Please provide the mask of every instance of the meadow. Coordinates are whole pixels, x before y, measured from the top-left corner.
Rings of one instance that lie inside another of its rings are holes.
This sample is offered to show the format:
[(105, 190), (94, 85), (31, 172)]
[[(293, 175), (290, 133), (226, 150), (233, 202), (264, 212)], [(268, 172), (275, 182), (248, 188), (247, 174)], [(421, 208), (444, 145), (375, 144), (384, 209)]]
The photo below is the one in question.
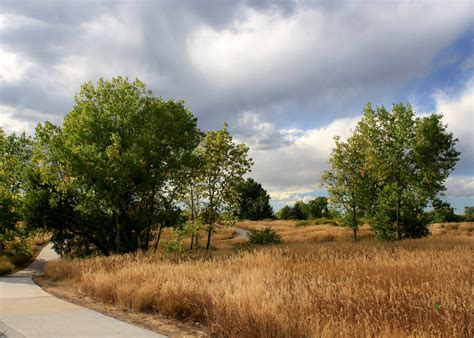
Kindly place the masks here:
[(472, 323), (473, 304), (471, 299), (472, 273), (473, 223), (431, 225), (433, 237), (388, 243), (374, 241), (368, 228), (361, 229), (362, 239), (358, 244), (350, 243), (350, 230), (330, 225), (298, 227), (291, 221), (279, 222), (246, 222), (237, 224), (245, 228), (272, 226), (282, 237), (285, 243), (281, 245), (252, 248), (238, 245), (233, 249), (227, 244), (223, 250), (216, 247), (230, 240), (228, 233), (215, 242), (217, 246), (207, 255), (197, 252), (179, 255), (160, 252), (156, 255), (144, 253), (130, 255), (92, 258), (81, 260), (65, 260), (49, 263), (41, 282), (51, 285), (66, 285), (74, 294), (127, 311), (132, 310), (147, 314), (158, 314), (189, 323), (198, 323), (207, 335), (235, 337), (273, 337), (277, 336), (306, 337), (359, 337), (374, 336), (397, 337), (402, 336), (425, 337), (468, 337), (474, 334)]

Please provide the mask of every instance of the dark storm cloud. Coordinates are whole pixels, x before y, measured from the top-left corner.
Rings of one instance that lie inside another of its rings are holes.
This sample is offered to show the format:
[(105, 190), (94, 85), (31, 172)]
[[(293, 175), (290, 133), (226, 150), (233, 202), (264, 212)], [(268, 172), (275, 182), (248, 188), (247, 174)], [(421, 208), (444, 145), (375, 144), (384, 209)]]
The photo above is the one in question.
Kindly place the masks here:
[[(165, 98), (184, 99), (191, 110), (198, 116), (201, 129), (219, 128), (227, 120), (236, 138), (251, 145), (255, 163), (255, 177), (265, 185), (277, 190), (314, 187), (321, 171), (325, 166), (334, 135), (349, 131), (367, 101), (388, 106), (402, 98), (416, 97), (416, 93), (401, 93), (410, 81), (419, 81), (441, 66), (437, 57), (469, 29), (473, 19), (472, 6), (467, 2), (374, 2), (292, 1), (174, 0), (152, 1), (17, 1), (3, 0), (0, 4), (0, 76), (0, 121), (5, 127), (32, 128), (36, 122), (51, 119), (57, 122), (72, 108), (74, 93), (79, 91), (81, 83), (119, 75), (142, 79), (156, 94)], [(472, 152), (467, 152), (461, 168), (472, 162)], [(446, 111), (457, 103), (446, 100)], [(468, 107), (465, 114), (472, 114)]]
[[(1, 103), (61, 114), (66, 113), (72, 100), (55, 92), (53, 83), (46, 87), (42, 78), (47, 77), (50, 84), (57, 77), (66, 76), (58, 82), (71, 80), (69, 98), (78, 90), (81, 82), (120, 74), (143, 78), (159, 96), (185, 99), (199, 117), (204, 127), (214, 128), (225, 120), (236, 121), (243, 110), (259, 111), (283, 124), (294, 120), (278, 107), (290, 106), (299, 113), (301, 124), (309, 119), (313, 125), (320, 116), (346, 116), (354, 113), (355, 101), (357, 108), (373, 96), (383, 97), (389, 88), (399, 86), (411, 78), (424, 74), (429, 68), (431, 58), (453, 38), (466, 24), (466, 18), (458, 16), (456, 12), (440, 23), (435, 21), (438, 10), (427, 13), (421, 28), (416, 20), (424, 17), (415, 13), (421, 6), (410, 9), (395, 5), (384, 5), (363, 7), (350, 4), (335, 6), (330, 2), (256, 1), (190, 1), (67, 1), (3, 1), (0, 10), (7, 18), (7, 24), (0, 33), (0, 47), (6, 51), (20, 55), (36, 65), (22, 80), (2, 84)], [(68, 72), (77, 71), (83, 74), (68, 79)], [(231, 61), (236, 66), (228, 69), (221, 65)], [(262, 49), (276, 49), (269, 55)], [(69, 65), (65, 69), (56, 69), (58, 65)], [(377, 20), (377, 14), (390, 13)], [(226, 48), (235, 48), (227, 53)], [(411, 33), (419, 27), (417, 34)]]

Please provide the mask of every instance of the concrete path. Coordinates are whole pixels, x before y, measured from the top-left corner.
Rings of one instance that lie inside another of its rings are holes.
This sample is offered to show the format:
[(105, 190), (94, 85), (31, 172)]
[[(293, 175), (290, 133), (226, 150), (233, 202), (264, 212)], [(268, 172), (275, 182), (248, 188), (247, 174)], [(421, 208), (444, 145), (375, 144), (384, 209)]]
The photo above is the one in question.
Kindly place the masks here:
[(49, 260), (56, 259), (57, 255), (52, 249), (51, 245), (47, 245), (41, 252), (35, 261), (26, 269), (6, 277), (0, 278), (0, 337), (18, 338), (23, 337), (42, 337), (46, 338), (61, 337), (166, 337), (151, 331), (137, 327), (104, 315), (95, 311), (89, 310), (57, 298), (45, 292), (32, 281), (32, 276), (41, 273), (45, 263)]

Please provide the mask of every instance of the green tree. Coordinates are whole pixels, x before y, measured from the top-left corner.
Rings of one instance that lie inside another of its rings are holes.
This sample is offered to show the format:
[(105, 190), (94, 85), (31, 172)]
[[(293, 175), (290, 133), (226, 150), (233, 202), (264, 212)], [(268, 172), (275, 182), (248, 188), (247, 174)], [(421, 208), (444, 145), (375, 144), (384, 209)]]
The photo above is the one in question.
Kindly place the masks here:
[(379, 206), (373, 213), (373, 226), (378, 236), (387, 239), (399, 239), (409, 237), (419, 237), (428, 234), (426, 219), (422, 216), (424, 208), (444, 190), (444, 182), (460, 157), (454, 146), (457, 140), (446, 130), (446, 126), (442, 124), (442, 115), (434, 114), (421, 118), (416, 118), (412, 107), (408, 104), (394, 104), (390, 113), (383, 106), (373, 109), (369, 103), (365, 109), (364, 116), (357, 126), (356, 133), (360, 134), (369, 143), (367, 160), (370, 172), (373, 174), (377, 188), (375, 205)]
[(328, 217), (329, 215), (328, 205), (328, 201), (326, 197), (322, 196), (319, 196), (312, 200), (311, 200), (307, 203), (307, 207), (309, 215), (309, 217), (315, 219), (323, 217)]
[(4, 249), (4, 245), (16, 238), (22, 238), (26, 234), (17, 227), (17, 223), (21, 217), (20, 213), (22, 205), (25, 188), (25, 183), (27, 179), (27, 173), (26, 169), (31, 159), (32, 153), (32, 139), (24, 133), (18, 135), (14, 133), (6, 136), (4, 132), (0, 127), (0, 251)]
[(360, 224), (360, 218), (364, 216), (367, 207), (371, 183), (370, 175), (366, 166), (366, 149), (367, 144), (363, 138), (356, 134), (345, 142), (341, 141), (339, 137), (335, 137), (336, 145), (330, 157), (331, 170), (327, 171), (323, 174), (323, 181), (327, 185), (331, 203), (343, 209), (343, 219), (346, 226), (352, 229), (353, 233), (353, 241), (357, 241), (357, 234)]
[(248, 147), (244, 144), (235, 144), (230, 133), (226, 123), (221, 130), (207, 132), (196, 150), (196, 154), (200, 159), (201, 163), (200, 178), (200, 185), (201, 195), (206, 204), (201, 213), (203, 223), (207, 225), (207, 229), (208, 235), (207, 239), (206, 250), (210, 249), (211, 238), (215, 225), (222, 217), (225, 211), (234, 210), (238, 207), (239, 197), (237, 190), (238, 185), (242, 182), (244, 174), (250, 171), (252, 162), (248, 155)]
[(237, 192), (239, 195), (239, 206), (237, 216), (241, 219), (260, 220), (268, 218), (273, 218), (274, 214), (269, 202), (270, 201), (270, 197), (265, 189), (261, 185), (251, 178), (248, 178), (237, 186)]
[[(85, 83), (75, 98), (75, 107), (64, 119), (63, 128), (48, 123), (37, 127), (38, 140), (34, 172), (31, 182), (30, 197), (39, 203), (29, 203), (28, 216), (30, 223), (52, 230), (57, 245), (70, 252), (69, 243), (83, 243), (87, 251), (92, 244), (103, 254), (134, 251), (139, 248), (146, 250), (151, 237), (152, 226), (158, 222), (164, 208), (173, 209), (171, 205), (163, 206), (163, 199), (170, 203), (170, 198), (178, 181), (175, 176), (187, 165), (189, 156), (199, 142), (200, 133), (196, 127), (197, 120), (184, 106), (183, 102), (155, 98), (140, 80), (130, 82), (125, 78), (118, 77), (109, 81), (100, 79), (95, 87), (92, 83)], [(47, 219), (38, 215), (39, 211), (47, 215)]]
[[(342, 147), (351, 147), (351, 142), (357, 152), (338, 150), (342, 146), (336, 142), (335, 153), (341, 153), (340, 159), (331, 158), (333, 176), (327, 173), (325, 179), (330, 181), (331, 197), (338, 203), (342, 203), (337, 195), (351, 195), (351, 188), (346, 185), (349, 181), (343, 177), (354, 175), (354, 183), (363, 182), (356, 179), (358, 176), (367, 180), (361, 188), (365, 189), (366, 197), (358, 202), (360, 214), (372, 215), (372, 225), (378, 238), (389, 240), (423, 236), (427, 234), (427, 219), (423, 214), (423, 209), (444, 190), (444, 182), (459, 159), (459, 154), (454, 147), (457, 140), (446, 130), (446, 126), (442, 124), (442, 115), (436, 114), (421, 118), (416, 118), (411, 106), (407, 104), (395, 104), (390, 112), (382, 106), (373, 109), (370, 103), (364, 108), (364, 116), (358, 124), (352, 137)], [(344, 179), (337, 179), (338, 170)]]
[(465, 206), (464, 209), (464, 217), (466, 221), (474, 221), (474, 206)]
[(287, 220), (291, 218), (292, 216), (292, 207), (286, 205), (279, 210), (278, 211), (276, 215), (278, 219), (283, 220)]
[(308, 219), (309, 214), (307, 206), (303, 201), (297, 201), (293, 206), (291, 210), (290, 219), (300, 220), (304, 220)]

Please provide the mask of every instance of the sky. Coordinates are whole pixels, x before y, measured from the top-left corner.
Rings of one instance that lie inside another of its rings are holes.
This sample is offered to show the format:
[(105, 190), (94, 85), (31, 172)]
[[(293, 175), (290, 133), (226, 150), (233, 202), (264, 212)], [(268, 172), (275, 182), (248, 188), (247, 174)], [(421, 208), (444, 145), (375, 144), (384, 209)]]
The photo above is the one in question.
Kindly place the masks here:
[(254, 163), (251, 175), (271, 194), (273, 208), (327, 194), (320, 182), (321, 173), (328, 168), (328, 159), (336, 134), (346, 138), (356, 125), (367, 102), (388, 107), (397, 102), (410, 102), (419, 116), (434, 112), (442, 113), (449, 130), (459, 139), (457, 146), (462, 158), (446, 183), (445, 197), (461, 214), (465, 205), (474, 205), (474, 3), (470, 1), (301, 1), (173, 0), (151, 1), (50, 1), (0, 0), (0, 125), (5, 131), (34, 133), (35, 124), (48, 120), (58, 124), (73, 107), (75, 94), (84, 82), (121, 75), (141, 79), (158, 96), (168, 99), (184, 99), (188, 108), (199, 118), (199, 127), (204, 130), (218, 129), (227, 121), (236, 141), (248, 144)]

